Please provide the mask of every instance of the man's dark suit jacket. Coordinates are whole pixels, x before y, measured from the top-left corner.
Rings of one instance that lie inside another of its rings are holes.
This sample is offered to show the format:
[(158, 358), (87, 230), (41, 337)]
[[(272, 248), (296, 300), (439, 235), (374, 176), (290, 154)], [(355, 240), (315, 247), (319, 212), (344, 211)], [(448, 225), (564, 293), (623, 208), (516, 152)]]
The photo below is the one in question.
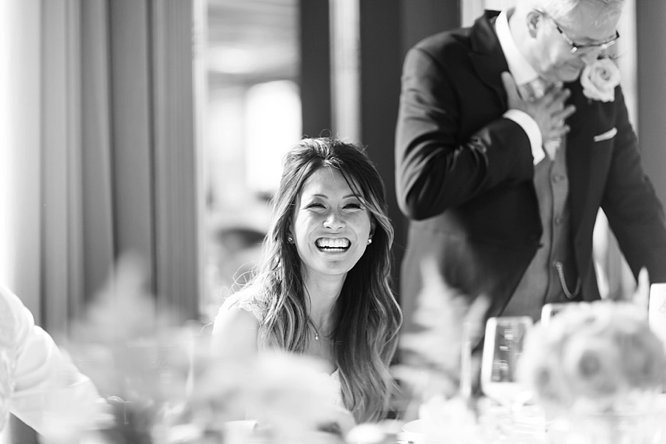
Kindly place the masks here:
[[(396, 134), (396, 182), (398, 201), (403, 212), (411, 220), (407, 248), (402, 267), (401, 297), (406, 316), (410, 314), (421, 285), (420, 264), (424, 257), (434, 256), (447, 283), (469, 297), (486, 294), (493, 300), (488, 316), (498, 315), (506, 305), (539, 246), (542, 230), (533, 178), (534, 166), (528, 137), (518, 124), (501, 116), (507, 109), (507, 100), (500, 76), (508, 67), (494, 29), (495, 12), (488, 12), (471, 27), (438, 34), (421, 41), (407, 53), (403, 69), (402, 88)], [(645, 265), (653, 282), (666, 281), (666, 232), (662, 207), (641, 165), (636, 136), (630, 124), (621, 88), (616, 88), (615, 102), (603, 102), (586, 99), (578, 81), (565, 84), (572, 92), (569, 100), (577, 110), (567, 121), (571, 129), (566, 141), (571, 227), (571, 244), (576, 262), (572, 268), (578, 276), (568, 276), (568, 283), (580, 276), (582, 283), (582, 299), (597, 300), (599, 295), (592, 259), (592, 235), (598, 209), (603, 208), (623, 253), (635, 276)]]

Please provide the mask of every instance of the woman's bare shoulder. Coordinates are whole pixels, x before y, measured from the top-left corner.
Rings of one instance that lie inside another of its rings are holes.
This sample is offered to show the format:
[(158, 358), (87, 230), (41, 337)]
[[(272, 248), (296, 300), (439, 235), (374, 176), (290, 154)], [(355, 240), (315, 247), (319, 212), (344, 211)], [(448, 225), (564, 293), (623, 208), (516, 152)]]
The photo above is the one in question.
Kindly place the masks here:
[(247, 287), (231, 295), (226, 299), (220, 308), (218, 316), (224, 316), (228, 313), (232, 313), (237, 315), (243, 317), (242, 313), (238, 313), (239, 310), (250, 314), (260, 323), (262, 323), (266, 315), (268, 308), (267, 302), (255, 288), (251, 287)]
[(251, 289), (244, 289), (227, 298), (220, 308), (214, 321), (212, 333), (214, 348), (219, 350), (234, 349), (256, 349), (256, 343), (259, 329), (264, 316), (264, 311), (260, 303), (258, 303)]
[(227, 297), (220, 307), (215, 319), (215, 326), (221, 323), (234, 322), (232, 323), (243, 322), (252, 323), (256, 324), (260, 323), (262, 319), (258, 304), (254, 303), (254, 298), (251, 291), (246, 290), (242, 290)]

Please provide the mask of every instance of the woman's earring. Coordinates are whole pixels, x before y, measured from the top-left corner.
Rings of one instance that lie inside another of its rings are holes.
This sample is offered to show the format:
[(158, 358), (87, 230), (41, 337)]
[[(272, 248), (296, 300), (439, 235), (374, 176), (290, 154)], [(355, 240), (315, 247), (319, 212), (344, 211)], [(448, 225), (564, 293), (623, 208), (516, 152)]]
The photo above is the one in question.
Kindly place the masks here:
[(368, 245), (372, 243), (372, 237), (370, 237), (369, 239), (368, 237), (367, 243)]
[(288, 235), (287, 238), (288, 243), (293, 244), (294, 242), (294, 240), (292, 236), (290, 235)]

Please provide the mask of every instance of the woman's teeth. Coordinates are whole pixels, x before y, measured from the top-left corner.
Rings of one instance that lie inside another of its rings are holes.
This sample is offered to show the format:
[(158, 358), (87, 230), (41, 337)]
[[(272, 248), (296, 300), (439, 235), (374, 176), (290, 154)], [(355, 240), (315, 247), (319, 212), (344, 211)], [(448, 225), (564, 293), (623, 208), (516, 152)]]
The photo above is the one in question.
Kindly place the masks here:
[(327, 250), (345, 250), (350, 247), (351, 243), (348, 239), (344, 238), (318, 238), (315, 243), (317, 248)]

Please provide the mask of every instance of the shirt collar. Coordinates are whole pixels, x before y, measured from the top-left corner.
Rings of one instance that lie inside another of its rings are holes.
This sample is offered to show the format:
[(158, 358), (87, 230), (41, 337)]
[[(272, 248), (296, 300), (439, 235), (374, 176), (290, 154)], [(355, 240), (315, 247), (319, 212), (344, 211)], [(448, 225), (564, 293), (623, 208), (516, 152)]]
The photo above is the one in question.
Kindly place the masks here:
[(537, 72), (529, 63), (520, 52), (512, 36), (508, 20), (508, 10), (504, 8), (498, 16), (495, 23), (496, 33), (501, 47), (506, 59), (509, 70), (513, 77), (517, 85), (526, 84), (540, 77)]

